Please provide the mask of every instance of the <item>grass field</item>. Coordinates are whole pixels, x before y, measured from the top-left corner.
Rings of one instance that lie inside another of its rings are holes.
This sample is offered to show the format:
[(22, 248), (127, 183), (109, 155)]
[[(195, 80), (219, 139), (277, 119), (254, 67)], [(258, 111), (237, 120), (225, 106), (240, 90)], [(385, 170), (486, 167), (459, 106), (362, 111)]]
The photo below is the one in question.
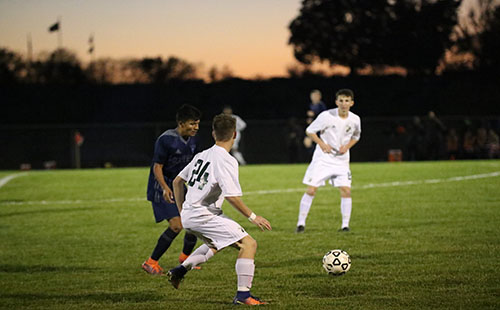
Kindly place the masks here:
[[(304, 234), (294, 234), (299, 201), (305, 187), (300, 183), (307, 165), (251, 165), (240, 168), (240, 180), (244, 193), (244, 200), (256, 213), (269, 219), (273, 226), (272, 232), (261, 232), (227, 204), (223, 207), (227, 214), (242, 224), (259, 243), (253, 291), (255, 295), (271, 302), (268, 309), (500, 309), (500, 161), (451, 161), (416, 163), (356, 163), (351, 166), (353, 177), (353, 210), (350, 233), (340, 233), (339, 193), (331, 187), (320, 188), (314, 201)], [(148, 168), (120, 169), (33, 171), (12, 179), (0, 188), (0, 309), (230, 309), (236, 287), (235, 250), (226, 249), (204, 264), (202, 270), (190, 272), (177, 291), (162, 277), (148, 276), (139, 266), (150, 254), (165, 224), (155, 224), (150, 204), (144, 199)], [(346, 275), (337, 278), (326, 276), (321, 267), (322, 255), (334, 248), (344, 249), (351, 255), (353, 266)], [(165, 268), (174, 267), (183, 239), (178, 238), (160, 262)], [(0, 179), (19, 172), (1, 171)]]

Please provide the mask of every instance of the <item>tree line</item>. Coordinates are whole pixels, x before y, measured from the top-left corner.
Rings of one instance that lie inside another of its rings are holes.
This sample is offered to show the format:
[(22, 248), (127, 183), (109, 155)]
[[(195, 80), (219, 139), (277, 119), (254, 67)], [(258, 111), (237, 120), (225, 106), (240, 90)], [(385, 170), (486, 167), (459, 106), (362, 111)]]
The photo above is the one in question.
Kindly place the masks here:
[[(497, 0), (473, 0), (474, 4), (460, 19), (457, 12), (463, 0), (303, 0), (300, 12), (289, 25), (290, 34), (289, 43), (299, 64), (288, 68), (289, 77), (316, 75), (327, 76), (324, 72), (311, 70), (311, 64), (320, 62), (348, 67), (352, 76), (366, 71), (372, 74), (387, 74), (388, 67), (400, 67), (409, 75), (434, 75), (441, 72), (465, 71), (486, 72), (498, 72), (500, 65), (500, 8)], [(230, 68), (211, 67), (206, 74), (202, 73), (202, 65), (191, 63), (177, 56), (121, 60), (103, 57), (84, 66), (73, 51), (61, 48), (49, 53), (43, 53), (35, 59), (29, 59), (9, 49), (0, 47), (0, 83), (74, 84), (81, 83), (114, 84), (131, 83), (166, 83), (178, 80), (197, 80), (204, 79), (210, 82), (219, 81), (235, 77)]]
[(291, 35), (288, 43), (293, 47), (295, 58), (305, 65), (320, 61), (325, 61), (332, 65), (337, 64), (349, 67), (351, 74), (356, 74), (362, 69), (368, 67), (381, 71), (388, 66), (399, 66), (404, 68), (409, 75), (433, 75), (439, 67), (443, 71), (463, 71), (468, 70), (496, 72), (500, 67), (500, 7), (497, 0), (472, 0), (467, 10), (460, 19), (458, 10), (463, 0), (303, 0), (299, 15), (289, 24)]

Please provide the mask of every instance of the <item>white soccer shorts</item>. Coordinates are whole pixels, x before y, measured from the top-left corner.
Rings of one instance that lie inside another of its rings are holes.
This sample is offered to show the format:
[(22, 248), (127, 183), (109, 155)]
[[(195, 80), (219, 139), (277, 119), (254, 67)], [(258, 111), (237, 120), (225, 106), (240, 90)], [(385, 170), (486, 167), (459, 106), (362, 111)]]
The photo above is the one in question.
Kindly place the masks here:
[(303, 184), (315, 187), (325, 186), (325, 181), (329, 180), (329, 183), (336, 187), (351, 187), (351, 174), (350, 170), (348, 166), (343, 166), (327, 164), (322, 162), (315, 162), (311, 162), (306, 171), (305, 175), (303, 179)]
[(183, 209), (181, 213), (181, 217), (183, 228), (188, 232), (194, 234), (206, 243), (210, 247), (220, 250), (237, 242), (249, 234), (235, 221), (224, 215), (214, 215), (210, 213), (200, 213), (201, 210), (187, 210)]

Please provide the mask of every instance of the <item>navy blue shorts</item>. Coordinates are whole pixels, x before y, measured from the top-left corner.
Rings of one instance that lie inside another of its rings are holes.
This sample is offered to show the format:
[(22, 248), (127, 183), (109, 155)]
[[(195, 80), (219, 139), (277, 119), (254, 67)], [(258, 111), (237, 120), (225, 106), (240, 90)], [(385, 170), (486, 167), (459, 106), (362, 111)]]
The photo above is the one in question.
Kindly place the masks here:
[(160, 202), (152, 202), (152, 205), (155, 218), (156, 222), (158, 223), (164, 220), (169, 220), (172, 218), (180, 216), (177, 206), (175, 203), (169, 203), (167, 202), (163, 199), (162, 198)]

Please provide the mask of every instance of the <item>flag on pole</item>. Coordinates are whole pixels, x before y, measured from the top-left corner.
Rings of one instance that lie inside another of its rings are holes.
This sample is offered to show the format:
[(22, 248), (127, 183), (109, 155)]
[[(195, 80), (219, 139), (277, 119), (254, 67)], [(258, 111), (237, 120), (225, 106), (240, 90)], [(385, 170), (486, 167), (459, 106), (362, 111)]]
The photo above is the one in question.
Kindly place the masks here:
[(94, 44), (94, 34), (92, 33), (89, 37), (88, 42), (89, 46), (88, 53), (91, 54), (94, 52), (95, 45)]
[(48, 31), (51, 32), (58, 31), (60, 27), (59, 22), (59, 21), (55, 23), (49, 27)]

